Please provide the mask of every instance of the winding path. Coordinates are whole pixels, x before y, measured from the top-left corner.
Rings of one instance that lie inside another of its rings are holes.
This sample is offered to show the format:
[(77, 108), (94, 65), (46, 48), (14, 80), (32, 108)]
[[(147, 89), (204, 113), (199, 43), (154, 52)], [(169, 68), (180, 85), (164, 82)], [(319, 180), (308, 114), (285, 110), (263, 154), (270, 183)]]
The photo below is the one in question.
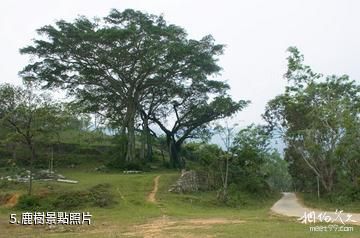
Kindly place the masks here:
[(160, 177), (160, 175), (159, 175), (155, 177), (154, 180), (154, 186), (152, 191), (148, 194), (147, 201), (152, 203), (156, 203), (156, 194), (158, 190), (158, 186)]
[(320, 213), (324, 214), (326, 212), (326, 216), (330, 216), (332, 220), (337, 220), (337, 222), (341, 223), (340, 219), (345, 222), (348, 218), (348, 215), (351, 215), (350, 221), (348, 221), (344, 224), (349, 224), (360, 225), (360, 214), (356, 213), (348, 213), (345, 211), (339, 215), (335, 213), (335, 211), (323, 211), (306, 207), (300, 203), (298, 199), (294, 193), (284, 192), (283, 197), (272, 206), (271, 210), (276, 213), (282, 215), (292, 217), (296, 217), (300, 218), (304, 216), (305, 212), (308, 213), (314, 211), (316, 215), (316, 221), (318, 221), (318, 217)]

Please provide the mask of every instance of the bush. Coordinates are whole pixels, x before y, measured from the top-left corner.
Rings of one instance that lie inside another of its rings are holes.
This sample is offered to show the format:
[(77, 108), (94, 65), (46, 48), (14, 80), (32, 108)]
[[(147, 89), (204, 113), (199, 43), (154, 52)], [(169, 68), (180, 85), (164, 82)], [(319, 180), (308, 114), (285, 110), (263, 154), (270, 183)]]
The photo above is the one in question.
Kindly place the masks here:
[(114, 197), (112, 193), (111, 195), (110, 188), (111, 186), (108, 184), (99, 184), (89, 189), (89, 191), (91, 195), (92, 201), (95, 206), (102, 207), (107, 207), (112, 205), (115, 204)]
[(225, 204), (231, 207), (263, 207), (269, 199), (275, 196), (275, 193), (272, 193), (268, 191), (267, 192), (259, 193), (254, 193), (246, 189), (239, 187), (239, 185), (232, 183), (228, 186), (228, 192), (227, 190), (228, 198)]
[(114, 169), (129, 170), (135, 170), (142, 171), (146, 167), (143, 163), (139, 162), (127, 162), (122, 160), (116, 159), (114, 159), (105, 165), (110, 169)]
[[(108, 207), (116, 203), (113, 195), (110, 190), (111, 186), (108, 184), (99, 184), (87, 190), (77, 191), (70, 191), (63, 193), (51, 193), (46, 195), (45, 197), (40, 195), (22, 195), (19, 200), (16, 206), (18, 209), (25, 210), (52, 210), (57, 209), (70, 210), (87, 206), (91, 204), (97, 207)], [(1, 195), (0, 198), (0, 202), (6, 199), (6, 197)]]
[(346, 188), (341, 191), (337, 191), (331, 194), (327, 195), (329, 201), (336, 204), (343, 205), (354, 202), (359, 201), (360, 201), (360, 190), (355, 188), (356, 187), (349, 187), (347, 188)]
[(360, 201), (360, 189), (358, 189), (354, 187), (352, 188), (348, 191), (349, 196), (352, 202), (353, 201)]
[(11, 181), (5, 180), (0, 180), (0, 189), (6, 189), (11, 188), (13, 183)]
[(133, 162), (127, 162), (126, 164), (125, 162), (123, 169), (126, 170), (139, 170), (139, 171), (143, 170), (144, 165), (143, 164), (138, 162), (139, 163)]
[(167, 169), (171, 169), (172, 167), (170, 161), (163, 161), (163, 167)]
[(83, 206), (90, 201), (90, 193), (86, 191), (70, 191), (72, 192), (67, 192), (58, 196), (57, 197), (53, 202), (53, 206), (60, 209), (71, 209), (78, 208)]
[(22, 210), (38, 210), (40, 207), (41, 202), (41, 198), (38, 197), (33, 195), (21, 195), (19, 198), (18, 202), (16, 206), (18, 208)]

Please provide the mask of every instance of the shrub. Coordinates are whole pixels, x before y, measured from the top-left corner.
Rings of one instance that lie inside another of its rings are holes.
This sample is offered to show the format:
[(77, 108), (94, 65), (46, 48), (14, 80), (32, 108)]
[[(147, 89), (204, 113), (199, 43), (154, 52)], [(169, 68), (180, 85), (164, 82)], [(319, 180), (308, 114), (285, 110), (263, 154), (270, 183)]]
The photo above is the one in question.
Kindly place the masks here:
[[(63, 193), (50, 193), (45, 196), (41, 195), (22, 195), (19, 200), (16, 206), (18, 209), (25, 210), (52, 210), (57, 209), (70, 210), (83, 207), (91, 204), (98, 207), (108, 207), (116, 203), (114, 200), (114, 197), (110, 190), (111, 185), (107, 184), (99, 184), (87, 190), (75, 191), (70, 191)], [(5, 194), (4, 196), (0, 195), (0, 202), (6, 199)]]
[(129, 162), (122, 160), (118, 159), (114, 159), (105, 165), (110, 169), (114, 169), (129, 170), (137, 170), (142, 171), (145, 167), (145, 165), (143, 163), (139, 162)]
[(60, 195), (56, 197), (56, 198), (53, 203), (54, 207), (61, 209), (71, 209), (78, 208), (83, 206), (90, 201), (90, 193), (86, 191), (71, 191)]
[(91, 194), (92, 201), (95, 206), (104, 207), (108, 207), (114, 204), (115, 204), (114, 197), (112, 193), (111, 195), (110, 188), (110, 184), (99, 184), (89, 189), (90, 194)]
[(355, 188), (356, 187), (348, 187), (346, 188), (345, 188), (341, 191), (337, 191), (327, 195), (329, 201), (330, 201), (336, 204), (343, 205), (353, 202), (359, 201), (360, 199), (360, 190)]
[(12, 186), (12, 182), (11, 182), (7, 180), (0, 180), (0, 189), (7, 189), (11, 187)]
[(351, 188), (349, 192), (348, 191), (349, 196), (352, 201), (360, 201), (360, 189), (358, 189), (354, 187), (352, 188)]
[(33, 195), (21, 195), (19, 198), (18, 202), (16, 206), (18, 208), (22, 210), (38, 210), (40, 207), (41, 202), (41, 198), (38, 197)]

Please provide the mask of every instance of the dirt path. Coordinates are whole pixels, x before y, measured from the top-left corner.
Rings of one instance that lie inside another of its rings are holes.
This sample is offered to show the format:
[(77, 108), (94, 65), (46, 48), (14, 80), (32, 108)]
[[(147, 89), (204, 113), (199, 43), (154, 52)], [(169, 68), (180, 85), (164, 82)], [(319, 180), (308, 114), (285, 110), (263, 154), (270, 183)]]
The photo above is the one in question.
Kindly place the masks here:
[(158, 190), (158, 187), (160, 175), (159, 175), (155, 177), (154, 180), (154, 186), (152, 191), (148, 194), (147, 201), (152, 203), (156, 203), (156, 194)]
[[(153, 219), (149, 222), (144, 224), (134, 226), (132, 230), (134, 231), (123, 234), (127, 237), (133, 237), (156, 238), (180, 237), (187, 238), (194, 238), (199, 237), (198, 234), (193, 234), (193, 229), (211, 229), (214, 225), (235, 224), (239, 224), (245, 222), (240, 220), (233, 220), (221, 218), (195, 219), (185, 219), (187, 220), (172, 219), (166, 216), (159, 218)], [(201, 237), (207, 238), (211, 238), (216, 236), (208, 235), (204, 235)]]
[[(308, 213), (314, 211), (316, 215), (316, 221), (318, 221), (318, 217), (320, 213), (324, 214), (326, 212), (326, 216), (330, 216), (332, 220), (336, 220), (341, 223), (340, 218), (345, 222), (348, 218), (348, 214), (351, 215), (351, 221), (347, 221), (346, 224), (360, 225), (360, 214), (354, 213), (348, 213), (345, 211), (340, 215), (335, 213), (335, 211), (323, 211), (316, 209), (309, 208), (300, 203), (298, 199), (294, 193), (283, 193), (283, 197), (272, 206), (271, 210), (276, 213), (281, 215), (293, 217), (299, 217), (297, 218), (303, 217), (305, 212)], [(341, 210), (341, 208), (338, 209)]]

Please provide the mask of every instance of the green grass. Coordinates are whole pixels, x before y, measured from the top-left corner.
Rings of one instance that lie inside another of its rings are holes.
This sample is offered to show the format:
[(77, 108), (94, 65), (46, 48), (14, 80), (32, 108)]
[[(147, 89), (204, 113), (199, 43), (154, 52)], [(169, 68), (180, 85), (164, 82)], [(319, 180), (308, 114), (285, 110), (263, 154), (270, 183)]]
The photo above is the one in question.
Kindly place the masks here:
[[(97, 238), (106, 237), (143, 237), (142, 229), (150, 233), (155, 232), (153, 237), (241, 237), (272, 238), (339, 237), (360, 238), (360, 228), (354, 226), (354, 232), (309, 232), (309, 225), (300, 224), (293, 218), (289, 218), (273, 215), (269, 209), (279, 196), (274, 196), (268, 199), (254, 199), (246, 205), (235, 208), (224, 206), (215, 201), (215, 192), (201, 192), (193, 194), (172, 194), (167, 191), (169, 187), (179, 176), (178, 172), (168, 171), (151, 172), (133, 175), (126, 175), (119, 173), (98, 173), (88, 169), (83, 170), (73, 169), (64, 169), (59, 171), (70, 179), (80, 180), (78, 185), (50, 182), (34, 182), (34, 191), (39, 192), (50, 187), (56, 192), (88, 189), (100, 183), (109, 183), (117, 204), (110, 208), (100, 208), (88, 207), (82, 208), (76, 211), (89, 211), (93, 216), (92, 220), (93, 224), (89, 226), (66, 226), (59, 230), (49, 230), (44, 226), (24, 226), (8, 224), (10, 212), (20, 215), (23, 211), (0, 207), (0, 237), (91, 237)], [(189, 219), (225, 219), (238, 222), (233, 224), (189, 225)], [(161, 175), (157, 196), (158, 204), (153, 204), (146, 201), (147, 194), (152, 190), (154, 176)], [(21, 186), (6, 191), (26, 193), (26, 189)], [(151, 230), (154, 221), (160, 221), (160, 231)], [(250, 198), (244, 194), (244, 200)], [(168, 222), (163, 224), (161, 218)], [(150, 226), (143, 225), (151, 222)]]
[(318, 199), (316, 194), (304, 193), (297, 193), (297, 195), (306, 206), (314, 208), (318, 208), (323, 210), (335, 212), (338, 208), (338, 210), (342, 210), (346, 213), (350, 212), (353, 213), (360, 213), (360, 201), (346, 202), (336, 202), (332, 201), (327, 197), (323, 197), (319, 199)]

